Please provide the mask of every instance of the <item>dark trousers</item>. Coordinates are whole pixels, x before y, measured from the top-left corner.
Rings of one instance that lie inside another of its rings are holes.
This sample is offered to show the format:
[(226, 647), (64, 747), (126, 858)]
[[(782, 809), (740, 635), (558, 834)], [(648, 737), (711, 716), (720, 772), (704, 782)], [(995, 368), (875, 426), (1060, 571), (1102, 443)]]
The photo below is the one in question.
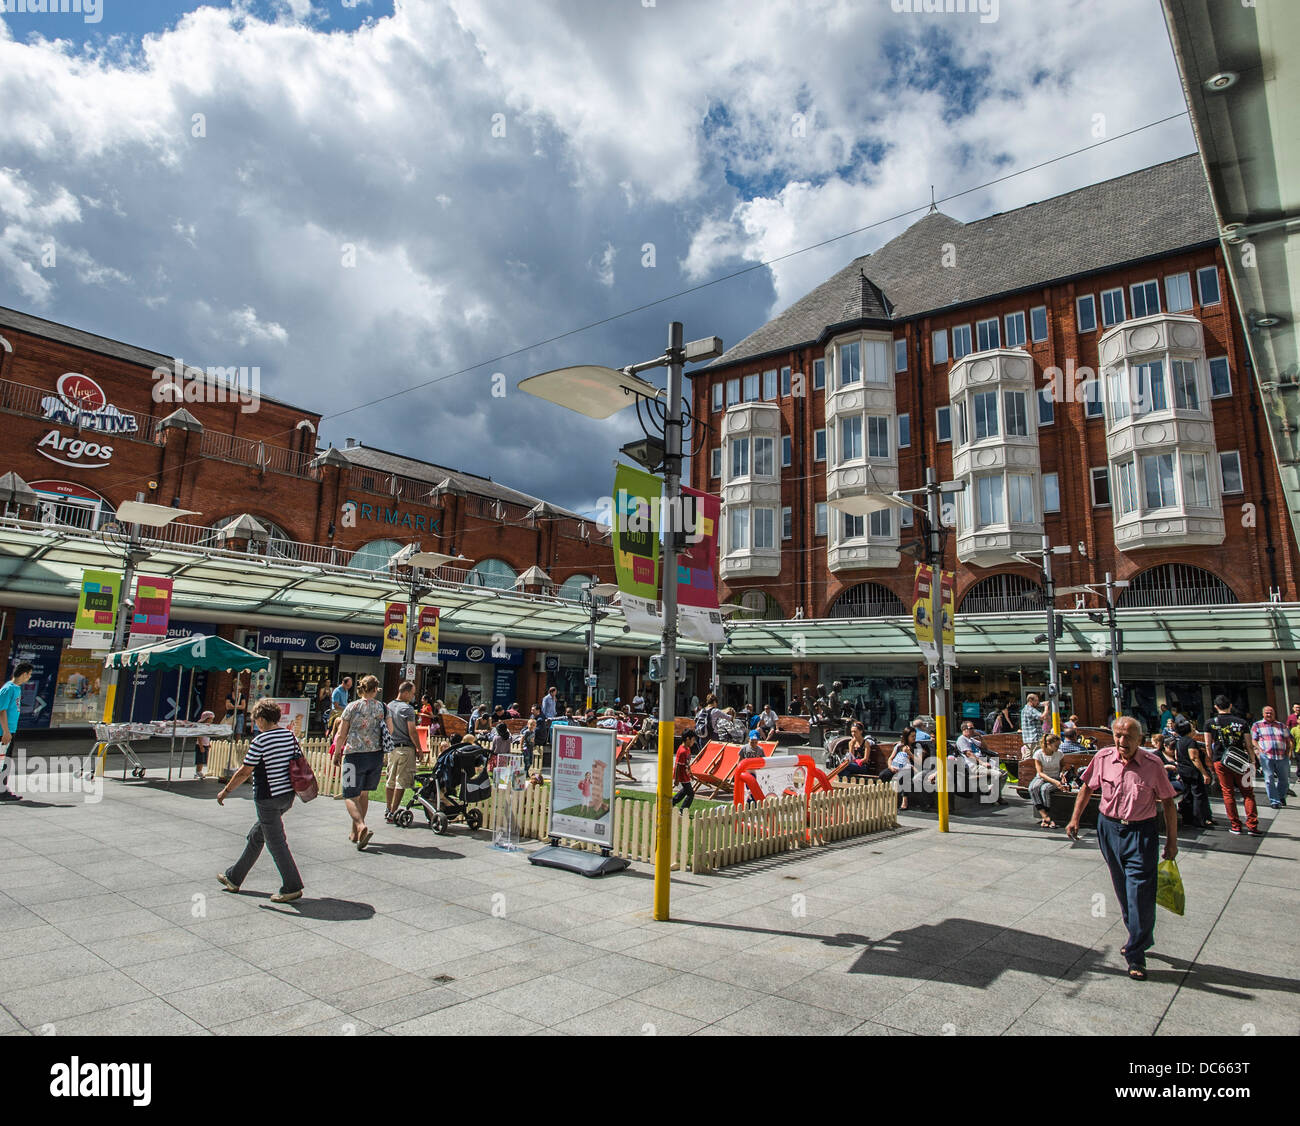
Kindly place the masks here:
[(1097, 834), (1101, 853), (1108, 867), (1129, 938), (1121, 952), (1130, 966), (1145, 967), (1145, 953), (1153, 944), (1159, 853), (1158, 817), (1128, 824), (1099, 814), (1097, 825)]
[(242, 885), (245, 878), (260, 856), (265, 845), (269, 850), (281, 877), (281, 894), (302, 890), (303, 884), (294, 860), (289, 849), (282, 819), (293, 803), (295, 795), (291, 792), (282, 796), (254, 802), (257, 819), (247, 835), (247, 842), (241, 857), (225, 874), (237, 887)]
[(1204, 827), (1212, 818), (1208, 786), (1200, 772), (1194, 769), (1180, 768), (1179, 775), (1184, 787), (1183, 799), (1179, 806), (1180, 816), (1185, 823), (1198, 827)]
[(681, 801), (683, 809), (688, 809), (693, 802), (694, 796), (693, 784), (690, 782), (683, 782), (673, 799), (672, 804), (674, 807)]

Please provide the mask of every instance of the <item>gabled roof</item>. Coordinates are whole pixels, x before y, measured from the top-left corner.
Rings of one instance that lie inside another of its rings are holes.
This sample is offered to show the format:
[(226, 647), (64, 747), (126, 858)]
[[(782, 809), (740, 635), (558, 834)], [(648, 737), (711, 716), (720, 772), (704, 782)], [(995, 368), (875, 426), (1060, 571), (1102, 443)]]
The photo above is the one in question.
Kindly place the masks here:
[[(1198, 156), (1191, 155), (966, 224), (936, 211), (928, 214), (872, 254), (859, 257), (723, 355), (714, 367), (815, 342), (827, 327), (857, 319), (898, 321), (1026, 289), (1217, 241), (1218, 228)], [(945, 244), (951, 245), (955, 264), (945, 265)]]
[(381, 473), (390, 473), (420, 481), (428, 481), (431, 489), (436, 485), (449, 481), (453, 487), (457, 486), (466, 493), (523, 506), (531, 510), (544, 502), (554, 514), (580, 520), (593, 521), (581, 514), (554, 506), (535, 497), (497, 483), (487, 478), (371, 447), (358, 445), (336, 451), (355, 466), (369, 468)]

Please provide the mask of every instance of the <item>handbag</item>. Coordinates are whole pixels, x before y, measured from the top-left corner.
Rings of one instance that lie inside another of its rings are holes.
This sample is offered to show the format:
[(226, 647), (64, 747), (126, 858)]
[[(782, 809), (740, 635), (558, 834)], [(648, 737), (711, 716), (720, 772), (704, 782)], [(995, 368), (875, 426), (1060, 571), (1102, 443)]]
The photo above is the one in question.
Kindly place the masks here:
[(314, 800), (318, 795), (318, 786), (316, 778), (310, 764), (305, 755), (299, 750), (290, 762), (289, 770), (291, 782), (294, 790), (299, 800), (305, 803)]
[(381, 702), (380, 706), (382, 713), (380, 721), (381, 749), (385, 756), (390, 755), (395, 749), (395, 743), (392, 735), (388, 728), (387, 720), (387, 710)]
[(1219, 761), (1229, 770), (1238, 775), (1245, 775), (1252, 766), (1251, 758), (1238, 748), (1228, 748), (1222, 753)]

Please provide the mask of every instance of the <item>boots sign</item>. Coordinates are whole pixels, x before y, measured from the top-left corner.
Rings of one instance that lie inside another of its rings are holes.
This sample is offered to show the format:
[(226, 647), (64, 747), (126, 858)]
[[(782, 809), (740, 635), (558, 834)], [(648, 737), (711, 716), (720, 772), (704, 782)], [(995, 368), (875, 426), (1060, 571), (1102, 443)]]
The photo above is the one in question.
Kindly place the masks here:
[(113, 455), (113, 446), (106, 438), (119, 434), (135, 434), (138, 430), (138, 423), (135, 417), (108, 403), (101, 387), (91, 377), (78, 373), (65, 373), (57, 380), (56, 393), (42, 397), (41, 410), (43, 417), (62, 426), (73, 427), (77, 433), (68, 434), (52, 428), (37, 444), (37, 451), (56, 463), (76, 468), (105, 468)]

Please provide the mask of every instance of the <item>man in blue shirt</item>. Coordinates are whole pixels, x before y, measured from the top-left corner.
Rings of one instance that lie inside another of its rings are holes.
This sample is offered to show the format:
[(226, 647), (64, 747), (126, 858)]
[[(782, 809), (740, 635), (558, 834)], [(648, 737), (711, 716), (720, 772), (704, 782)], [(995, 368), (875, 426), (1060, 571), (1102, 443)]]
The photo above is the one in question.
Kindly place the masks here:
[(350, 690), (354, 679), (349, 676), (344, 676), (331, 695), (332, 712), (331, 719), (337, 715), (341, 715), (349, 703)]
[(558, 713), (557, 688), (553, 686), (548, 691), (547, 695), (542, 698), (541, 705), (542, 717), (548, 720), (554, 720)]
[(20, 711), (21, 689), (31, 678), (33, 667), (30, 662), (20, 662), (15, 666), (12, 679), (0, 687), (0, 757), (0, 791), (0, 801), (9, 802), (21, 800), (20, 796), (11, 791), (13, 740), (17, 730)]

